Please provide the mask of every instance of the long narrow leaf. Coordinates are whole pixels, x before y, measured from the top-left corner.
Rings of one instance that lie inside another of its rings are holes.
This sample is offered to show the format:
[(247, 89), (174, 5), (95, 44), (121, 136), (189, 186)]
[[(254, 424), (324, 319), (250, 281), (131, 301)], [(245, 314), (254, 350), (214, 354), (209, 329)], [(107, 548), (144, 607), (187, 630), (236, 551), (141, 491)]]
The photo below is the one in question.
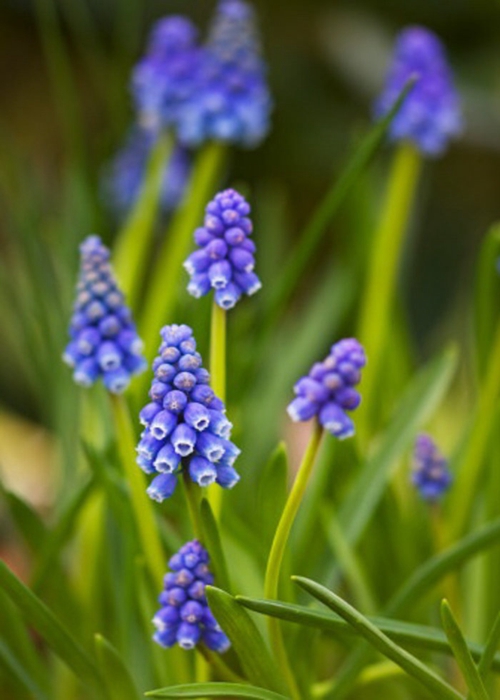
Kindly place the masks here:
[(161, 698), (189, 698), (212, 697), (249, 698), (256, 700), (286, 700), (286, 696), (270, 691), (266, 689), (253, 686), (234, 683), (197, 683), (169, 687), (152, 691), (146, 693), (146, 697)]
[(4, 563), (0, 561), (0, 585), (11, 599), (19, 608), (23, 615), (45, 640), (52, 649), (78, 677), (84, 684), (93, 687), (98, 693), (102, 694), (104, 690), (102, 679), (93, 661), (84, 650), (41, 600), (34, 595), (8, 568)]
[(463, 696), (459, 693), (413, 656), (393, 642), (365, 617), (351, 606), (326, 588), (308, 579), (301, 577), (293, 577), (294, 581), (310, 594), (342, 617), (363, 637), (376, 649), (404, 669), (406, 673), (421, 683), (436, 697), (445, 700), (463, 700)]
[(441, 615), (444, 629), (457, 663), (461, 670), (465, 679), (470, 692), (471, 700), (488, 700), (488, 696), (482, 680), (477, 668), (473, 660), (463, 635), (447, 601), (443, 599), (441, 607)]
[(200, 507), (200, 515), (204, 539), (204, 543), (210, 555), (211, 567), (214, 573), (216, 581), (221, 588), (228, 591), (230, 590), (230, 583), (227, 565), (222, 547), (220, 536), (217, 523), (208, 500), (204, 498), (201, 502)]
[(100, 634), (96, 634), (94, 638), (96, 653), (98, 664), (108, 692), (108, 696), (110, 700), (138, 700), (139, 694), (136, 688), (133, 680), (123, 660), (113, 645)]

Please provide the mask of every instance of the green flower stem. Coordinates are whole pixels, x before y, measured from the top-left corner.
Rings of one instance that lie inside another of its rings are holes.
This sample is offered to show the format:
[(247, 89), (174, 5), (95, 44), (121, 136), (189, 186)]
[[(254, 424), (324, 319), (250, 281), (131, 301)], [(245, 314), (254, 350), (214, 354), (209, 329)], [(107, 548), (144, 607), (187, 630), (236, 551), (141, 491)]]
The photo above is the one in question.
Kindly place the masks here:
[(174, 216), (170, 229), (158, 253), (146, 294), (142, 316), (140, 322), (141, 336), (145, 342), (147, 359), (152, 360), (158, 343), (157, 338), (161, 326), (169, 320), (177, 297), (181, 276), (183, 272), (182, 265), (189, 251), (194, 230), (201, 220), (204, 206), (213, 194), (224, 162), (227, 150), (222, 144), (210, 143), (205, 146), (198, 156), (188, 194)]
[(171, 134), (163, 133), (157, 141), (150, 155), (145, 179), (137, 200), (128, 216), (126, 221), (118, 236), (114, 249), (114, 266), (122, 289), (126, 296), (131, 307), (136, 308), (140, 292), (144, 279), (144, 273), (150, 250), (155, 220), (159, 206), (161, 189), (166, 165), (169, 161), (173, 147), (173, 140)]
[(136, 442), (133, 428), (127, 404), (122, 396), (110, 395), (111, 404), (116, 430), (117, 443), (125, 475), (130, 488), (130, 496), (140, 543), (150, 574), (158, 587), (158, 582), (162, 582), (165, 571), (165, 559), (158, 530), (153, 513), (152, 503), (146, 493), (146, 482), (143, 474), (136, 464), (134, 459)]
[(456, 487), (452, 491), (451, 497), (453, 506), (450, 510), (450, 532), (453, 539), (458, 538), (466, 529), (476, 496), (478, 482), (480, 478), (488, 444), (494, 424), (500, 391), (500, 324), (498, 324), (490, 356), (490, 362), (479, 390), (479, 396), (470, 432), (464, 449), (460, 451), (456, 468)]
[(203, 541), (203, 529), (200, 515), (199, 502), (198, 496), (194, 489), (197, 488), (191, 480), (187, 471), (183, 468), (183, 478), (184, 490), (190, 518), (194, 534), (198, 540)]
[[(226, 325), (227, 316), (225, 310), (220, 308), (214, 299), (212, 306), (210, 344), (210, 368), (211, 386), (218, 398), (225, 402), (226, 398)], [(208, 489), (209, 500), (216, 518), (220, 518), (223, 492), (219, 485), (215, 484)]]
[[(304, 456), (279, 522), (272, 545), (267, 565), (264, 590), (266, 599), (277, 599), (278, 593), (280, 571), (288, 538), (295, 518), (303, 498), (317, 455), (323, 431), (319, 423), (315, 422), (314, 429)], [(276, 618), (268, 617), (268, 625), (271, 644), (278, 664), (283, 671), (294, 700), (300, 700), (300, 694), (293, 673), (290, 668), (282, 635), (280, 622)]]
[(369, 432), (370, 419), (374, 404), (374, 394), (382, 362), (384, 347), (388, 337), (390, 318), (405, 234), (422, 162), (421, 155), (411, 143), (401, 143), (396, 152), (388, 187), (385, 204), (379, 226), (374, 238), (360, 314), (359, 332), (358, 336), (365, 348), (369, 362), (363, 374), (363, 402), (358, 415), (358, 424), (361, 437), (366, 438)]

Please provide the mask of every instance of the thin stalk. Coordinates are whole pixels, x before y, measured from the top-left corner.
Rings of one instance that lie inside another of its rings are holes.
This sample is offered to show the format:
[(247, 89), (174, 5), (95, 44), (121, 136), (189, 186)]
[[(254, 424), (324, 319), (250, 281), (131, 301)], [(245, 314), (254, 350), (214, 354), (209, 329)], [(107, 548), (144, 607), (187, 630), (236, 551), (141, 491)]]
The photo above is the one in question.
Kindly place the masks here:
[(110, 394), (111, 407), (116, 428), (117, 443), (125, 475), (129, 485), (131, 502), (142, 551), (151, 575), (157, 587), (162, 580), (165, 570), (165, 559), (157, 526), (155, 520), (151, 501), (146, 494), (146, 484), (145, 477), (135, 462), (135, 437), (127, 404), (122, 396)]
[(150, 361), (155, 352), (157, 335), (162, 325), (169, 320), (176, 300), (182, 273), (182, 264), (188, 254), (193, 233), (201, 218), (205, 205), (215, 189), (226, 153), (225, 146), (215, 143), (210, 143), (205, 146), (198, 156), (188, 194), (172, 220), (170, 230), (158, 252), (146, 294), (140, 326), (142, 337), (145, 343), (147, 356)]
[(183, 470), (183, 477), (184, 491), (188, 508), (190, 519), (195, 537), (202, 542), (203, 536), (203, 529), (200, 515), (199, 504), (199, 499), (194, 490), (195, 486), (186, 470)]
[[(211, 321), (210, 344), (210, 369), (211, 385), (217, 397), (225, 402), (226, 398), (226, 326), (227, 317), (226, 311), (218, 306), (214, 299), (212, 306)], [(218, 485), (214, 484), (208, 491), (209, 500), (216, 519), (219, 519), (222, 506), (223, 491)]]
[(371, 414), (374, 406), (374, 394), (382, 362), (384, 347), (387, 340), (391, 314), (404, 240), (422, 162), (420, 154), (411, 143), (404, 142), (397, 149), (392, 168), (384, 207), (378, 229), (375, 233), (360, 314), (359, 330), (358, 337), (365, 347), (369, 363), (363, 375), (363, 404), (358, 415), (358, 425), (363, 438), (368, 437)]
[(483, 382), (480, 387), (477, 405), (468, 439), (457, 465), (457, 488), (453, 489), (453, 507), (450, 512), (450, 530), (453, 538), (457, 538), (465, 531), (474, 503), (479, 478), (482, 470), (489, 438), (494, 424), (500, 391), (500, 324), (498, 324), (492, 349), (489, 356), (490, 360)]
[[(316, 422), (309, 443), (283, 511), (275, 533), (267, 565), (264, 589), (265, 597), (269, 599), (277, 599), (278, 593), (280, 572), (286, 546), (292, 526), (301, 503), (315, 462), (323, 431), (321, 426)], [(268, 626), (271, 644), (277, 661), (286, 678), (293, 698), (299, 700), (301, 696), (288, 660), (282, 635), (280, 622), (276, 618), (268, 617)]]
[(165, 171), (170, 158), (173, 146), (172, 136), (166, 132), (159, 137), (150, 154), (145, 178), (138, 197), (126, 220), (124, 225), (119, 234), (114, 249), (114, 265), (122, 289), (125, 294), (132, 309), (136, 307), (144, 277), (144, 273), (150, 250), (155, 220), (159, 206), (161, 189)]

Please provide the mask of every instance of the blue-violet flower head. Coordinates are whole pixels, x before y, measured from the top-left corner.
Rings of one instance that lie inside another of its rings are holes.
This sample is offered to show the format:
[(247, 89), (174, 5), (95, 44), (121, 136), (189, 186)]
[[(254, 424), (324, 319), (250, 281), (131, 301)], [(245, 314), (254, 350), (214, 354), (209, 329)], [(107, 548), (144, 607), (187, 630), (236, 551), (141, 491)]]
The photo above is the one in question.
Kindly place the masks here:
[[(106, 200), (110, 202), (113, 209), (120, 218), (124, 218), (135, 203), (140, 193), (145, 180), (147, 168), (152, 150), (156, 142), (155, 134), (144, 129), (134, 128), (129, 135), (124, 147), (119, 151), (111, 163), (105, 178), (104, 185)], [(159, 206), (161, 213), (165, 214), (175, 209), (182, 200), (187, 188), (192, 167), (192, 157), (190, 151), (179, 144), (176, 144), (163, 173), (159, 199)]]
[(202, 60), (202, 53), (197, 43), (197, 30), (188, 18), (181, 16), (170, 16), (159, 20), (154, 26), (151, 32), (145, 56), (139, 62), (133, 71), (131, 88), (141, 126), (156, 132), (161, 128), (176, 127), (187, 100), (196, 92)]
[(231, 188), (218, 194), (206, 207), (204, 226), (195, 231), (194, 238), (199, 248), (186, 259), (184, 266), (191, 277), (187, 290), (190, 294), (198, 298), (207, 294), (211, 289), (215, 289), (215, 300), (220, 307), (227, 310), (233, 307), (243, 294), (251, 295), (260, 289), (261, 283), (254, 271), (255, 262), (254, 257), (255, 245), (250, 237), (252, 233), (252, 223), (249, 217), (250, 207), (242, 195)]
[(447, 147), (449, 140), (460, 135), (463, 128), (462, 114), (459, 97), (454, 86), (452, 73), (442, 43), (434, 33), (423, 27), (413, 26), (405, 29), (398, 35), (391, 64), (383, 91), (375, 103), (374, 111), (376, 118), (380, 118), (390, 110), (404, 86), (410, 77), (415, 76), (416, 82), (390, 125), (389, 135), (392, 141), (411, 140), (423, 154), (429, 156), (439, 156)]
[(428, 501), (434, 501), (441, 497), (451, 484), (452, 478), (451, 474), (448, 468), (448, 463), (430, 436), (426, 434), (420, 434), (416, 439), (414, 449), (412, 475), (412, 482), (417, 488), (422, 498)]
[(192, 481), (203, 487), (215, 482), (224, 488), (232, 488), (240, 478), (233, 465), (240, 451), (230, 440), (232, 425), (226, 417), (224, 404), (214, 393), (209, 384), (209, 373), (202, 366), (202, 358), (196, 350), (196, 344), (192, 331), (188, 325), (173, 325), (163, 327), (161, 331), (162, 340), (158, 356), (153, 363), (154, 376), (149, 394), (150, 402), (142, 410), (139, 417), (144, 429), (137, 447), (137, 463), (142, 470), (154, 477), (146, 492), (151, 498), (160, 502), (174, 494), (180, 472), (186, 472)]
[(250, 4), (241, 0), (220, 0), (204, 51), (197, 89), (185, 103), (179, 123), (179, 138), (188, 145), (197, 146), (208, 139), (254, 148), (264, 139), (269, 130), (269, 120), (272, 103), (266, 79), (266, 68), (261, 56), (261, 50), (253, 9)]
[(137, 334), (130, 311), (124, 302), (124, 296), (118, 287), (109, 261), (110, 255), (109, 251), (102, 243), (99, 237), (91, 235), (80, 245), (81, 261), (76, 300), (70, 327), (71, 340), (67, 346), (63, 356), (64, 361), (73, 369), (73, 377), (76, 383), (85, 387), (91, 386), (100, 376), (108, 390), (113, 393), (121, 393), (128, 386), (132, 375), (143, 371), (147, 366), (142, 354), (142, 342)]
[(361, 398), (355, 387), (361, 379), (361, 371), (366, 363), (364, 349), (355, 338), (341, 340), (332, 346), (330, 353), (324, 361), (313, 365), (308, 375), (301, 378), (294, 387), (296, 397), (288, 406), (288, 413), (293, 421), (307, 421), (315, 416), (326, 430), (339, 439), (344, 439), (353, 435), (355, 431), (354, 424), (346, 412), (356, 409), (360, 402)]
[(209, 555), (199, 541), (194, 540), (185, 544), (169, 561), (170, 572), (164, 577), (164, 589), (158, 598), (161, 606), (153, 619), (153, 623), (156, 629), (153, 639), (160, 645), (168, 648), (177, 644), (184, 649), (193, 649), (197, 644), (202, 643), (211, 650), (223, 654), (230, 646), (229, 640), (221, 629), (210, 610), (205, 593), (205, 586), (213, 583), (213, 577), (209, 569)]

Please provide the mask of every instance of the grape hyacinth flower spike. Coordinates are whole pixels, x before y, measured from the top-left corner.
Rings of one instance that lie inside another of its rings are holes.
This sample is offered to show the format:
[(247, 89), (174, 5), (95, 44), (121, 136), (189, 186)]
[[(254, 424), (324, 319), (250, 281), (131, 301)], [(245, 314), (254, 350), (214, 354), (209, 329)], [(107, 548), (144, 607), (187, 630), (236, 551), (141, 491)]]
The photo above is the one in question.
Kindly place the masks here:
[(251, 209), (243, 196), (233, 189), (228, 189), (219, 193), (206, 207), (204, 226), (195, 231), (194, 238), (199, 248), (188, 257), (184, 265), (191, 278), (187, 290), (193, 296), (198, 298), (207, 294), (211, 289), (215, 289), (215, 301), (220, 308), (227, 310), (233, 307), (243, 294), (252, 295), (261, 288), (261, 283), (254, 271), (255, 262), (254, 255), (256, 248), (250, 237), (253, 229), (249, 216)]
[(93, 235), (86, 238), (80, 247), (81, 261), (76, 300), (70, 326), (71, 340), (67, 346), (63, 356), (64, 361), (73, 369), (73, 377), (76, 383), (89, 388), (99, 377), (110, 392), (118, 394), (124, 391), (129, 384), (132, 375), (144, 371), (147, 365), (142, 355), (142, 342), (138, 335), (129, 310), (124, 301), (124, 297), (117, 284), (109, 261), (110, 253), (98, 236)]
[(346, 439), (355, 433), (354, 423), (346, 412), (356, 409), (361, 399), (355, 387), (361, 379), (361, 371), (366, 363), (364, 349), (355, 338), (341, 340), (332, 346), (330, 353), (323, 362), (315, 363), (308, 374), (300, 379), (294, 387), (296, 397), (288, 406), (288, 413), (293, 421), (306, 421), (314, 417), (318, 418), (319, 422), (326, 430), (339, 439)]
[(448, 463), (430, 436), (426, 434), (421, 434), (416, 438), (413, 457), (412, 482), (417, 488), (423, 499), (431, 502), (435, 501), (441, 497), (451, 484), (452, 478), (451, 474), (448, 468)]
[(416, 81), (389, 127), (389, 135), (392, 141), (410, 140), (424, 156), (437, 156), (444, 152), (450, 140), (460, 135), (463, 128), (463, 122), (459, 97), (453, 83), (453, 78), (442, 43), (434, 33), (423, 27), (412, 26), (402, 30), (397, 39), (391, 65), (386, 80), (385, 86), (374, 107), (375, 118), (381, 118), (390, 110), (407, 81), (414, 75)]
[(210, 650), (223, 654), (230, 646), (229, 640), (221, 629), (210, 610), (205, 595), (205, 586), (212, 584), (214, 579), (209, 569), (209, 555), (199, 541), (194, 540), (185, 544), (169, 561), (170, 572), (164, 577), (164, 591), (159, 595), (160, 608), (153, 619), (156, 630), (153, 639), (163, 647), (172, 647), (177, 643), (182, 649), (191, 650), (199, 643), (205, 644)]
[(197, 43), (197, 30), (189, 19), (182, 16), (175, 15), (160, 19), (154, 26), (151, 32), (145, 56), (139, 62), (133, 71), (131, 88), (138, 116), (139, 125), (157, 134), (160, 129), (177, 128), (186, 102), (196, 91), (202, 59), (202, 52)]
[(203, 487), (216, 483), (225, 488), (232, 488), (240, 479), (233, 465), (240, 451), (230, 440), (232, 425), (226, 417), (224, 404), (209, 386), (210, 375), (202, 366), (201, 356), (196, 350), (196, 344), (192, 331), (188, 325), (174, 325), (164, 327), (161, 331), (162, 341), (158, 356), (153, 363), (154, 376), (149, 394), (151, 401), (140, 412), (140, 421), (145, 427), (137, 448), (137, 464), (148, 474), (156, 475), (147, 490), (148, 496), (160, 502), (172, 495), (176, 487), (178, 476), (181, 472), (187, 473), (192, 481)]
[[(144, 183), (151, 153), (157, 141), (155, 135), (144, 129), (137, 127), (131, 131), (123, 148), (117, 153), (106, 172), (103, 187), (107, 200), (116, 214), (121, 218), (125, 217), (137, 201)], [(189, 150), (176, 143), (168, 162), (163, 169), (162, 182), (159, 197), (159, 210), (164, 214), (174, 210), (181, 202), (187, 187), (192, 166), (192, 156)]]
[(197, 146), (209, 140), (248, 147), (255, 147), (264, 139), (269, 130), (269, 120), (272, 103), (266, 79), (266, 68), (261, 56), (260, 43), (253, 9), (250, 4), (241, 0), (220, 0), (209, 34), (198, 79), (198, 85), (184, 105), (179, 122), (179, 138), (188, 145)]

